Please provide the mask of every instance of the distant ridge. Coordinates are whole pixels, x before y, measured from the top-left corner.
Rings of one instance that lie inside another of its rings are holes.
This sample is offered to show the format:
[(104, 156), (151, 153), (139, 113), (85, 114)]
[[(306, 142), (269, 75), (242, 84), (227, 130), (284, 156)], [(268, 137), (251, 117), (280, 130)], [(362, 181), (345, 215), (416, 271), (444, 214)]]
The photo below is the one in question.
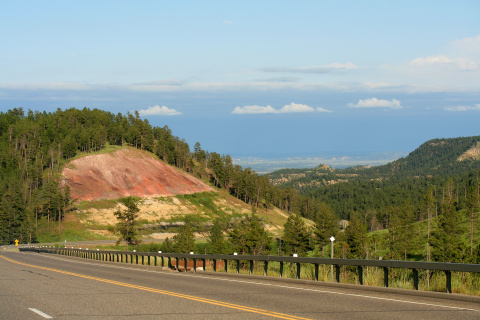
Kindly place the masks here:
[(170, 196), (182, 194), (189, 194), (206, 191), (213, 191), (214, 189), (200, 180), (165, 163), (148, 152), (130, 148), (126, 148), (113, 152), (87, 156), (74, 160), (67, 164), (62, 172), (63, 184), (69, 186), (72, 199), (87, 201), (105, 199), (115, 199), (128, 196), (137, 196), (141, 197), (152, 196)]
[(269, 174), (272, 183), (276, 185), (289, 185), (295, 188), (304, 190), (310, 188), (314, 188), (320, 185), (330, 185), (339, 182), (345, 182), (353, 180), (364, 179), (368, 180), (375, 179), (405, 178), (412, 177), (441, 177), (461, 174), (471, 170), (480, 169), (480, 136), (429, 140), (421, 145), (407, 156), (383, 165), (370, 167), (366, 166), (358, 166), (341, 169), (326, 170), (325, 167), (319, 166), (315, 168), (303, 169), (285, 169), (276, 171)]

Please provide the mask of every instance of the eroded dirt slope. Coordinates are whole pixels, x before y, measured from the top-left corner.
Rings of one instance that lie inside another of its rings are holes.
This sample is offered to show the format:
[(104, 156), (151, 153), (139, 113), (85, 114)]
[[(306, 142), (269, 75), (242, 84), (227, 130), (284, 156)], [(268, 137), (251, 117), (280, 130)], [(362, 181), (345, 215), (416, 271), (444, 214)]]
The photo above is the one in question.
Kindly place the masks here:
[(114, 199), (129, 196), (149, 197), (154, 196), (171, 196), (181, 194), (189, 194), (214, 190), (210, 186), (195, 178), (162, 162), (149, 153), (135, 149), (130, 148), (102, 154), (87, 156), (74, 160), (67, 165), (63, 171), (63, 183), (70, 187), (72, 199), (87, 201), (105, 199)]

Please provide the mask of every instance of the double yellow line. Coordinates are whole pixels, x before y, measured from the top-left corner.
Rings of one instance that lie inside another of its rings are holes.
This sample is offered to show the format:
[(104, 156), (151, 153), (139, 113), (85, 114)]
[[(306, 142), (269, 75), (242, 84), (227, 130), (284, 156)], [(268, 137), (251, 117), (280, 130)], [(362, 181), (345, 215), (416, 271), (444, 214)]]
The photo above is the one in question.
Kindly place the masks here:
[(13, 260), (2, 255), (0, 255), (3, 259), (13, 263), (30, 267), (49, 271), (87, 279), (107, 283), (144, 291), (152, 292), (185, 299), (224, 307), (253, 313), (260, 314), (277, 318), (293, 320), (310, 320), (307, 318), (299, 317), (291, 315), (255, 308), (209, 299), (168, 291), (147, 287), (101, 278), (84, 275), (61, 270), (33, 265), (20, 262)]

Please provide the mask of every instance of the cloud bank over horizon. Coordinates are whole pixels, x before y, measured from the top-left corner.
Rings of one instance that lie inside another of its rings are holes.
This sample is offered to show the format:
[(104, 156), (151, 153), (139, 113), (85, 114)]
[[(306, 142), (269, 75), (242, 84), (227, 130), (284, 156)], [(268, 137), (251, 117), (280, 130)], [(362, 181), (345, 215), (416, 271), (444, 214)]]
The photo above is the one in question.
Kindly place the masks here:
[(265, 106), (252, 105), (240, 107), (236, 107), (232, 112), (232, 114), (272, 114), (295, 113), (299, 113), (322, 112), (332, 112), (332, 111), (319, 107), (315, 108), (304, 104), (299, 104), (292, 102), (290, 105), (284, 105), (281, 109), (276, 109), (269, 105)]

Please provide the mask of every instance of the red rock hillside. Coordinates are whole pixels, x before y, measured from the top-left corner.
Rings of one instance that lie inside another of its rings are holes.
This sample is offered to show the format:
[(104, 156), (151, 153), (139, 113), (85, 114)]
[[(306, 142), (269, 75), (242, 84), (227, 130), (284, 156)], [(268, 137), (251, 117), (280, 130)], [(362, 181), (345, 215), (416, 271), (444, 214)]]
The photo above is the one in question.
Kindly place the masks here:
[(72, 199), (88, 201), (103, 199), (114, 199), (129, 196), (145, 197), (150, 196), (169, 196), (181, 194), (188, 194), (215, 190), (201, 181), (157, 159), (150, 153), (134, 149), (121, 149), (121, 150), (109, 153), (87, 156), (71, 161), (63, 171), (63, 184), (70, 187)]

